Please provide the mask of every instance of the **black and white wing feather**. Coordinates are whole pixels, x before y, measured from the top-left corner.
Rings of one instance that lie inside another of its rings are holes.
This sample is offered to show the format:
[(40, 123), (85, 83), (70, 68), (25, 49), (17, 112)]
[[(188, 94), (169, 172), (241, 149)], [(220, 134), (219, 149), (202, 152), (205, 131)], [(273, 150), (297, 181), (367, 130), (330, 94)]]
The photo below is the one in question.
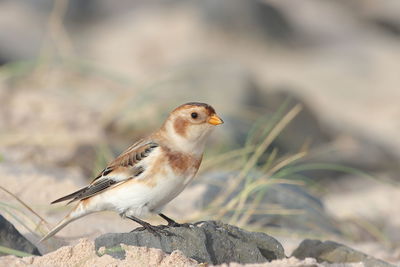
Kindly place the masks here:
[(51, 204), (69, 200), (68, 204), (75, 201), (85, 199), (95, 195), (107, 189), (131, 179), (140, 176), (145, 171), (144, 167), (140, 165), (141, 160), (149, 156), (152, 151), (159, 146), (157, 143), (151, 142), (143, 142), (143, 141), (133, 145), (108, 165), (89, 185), (77, 191), (51, 202)]

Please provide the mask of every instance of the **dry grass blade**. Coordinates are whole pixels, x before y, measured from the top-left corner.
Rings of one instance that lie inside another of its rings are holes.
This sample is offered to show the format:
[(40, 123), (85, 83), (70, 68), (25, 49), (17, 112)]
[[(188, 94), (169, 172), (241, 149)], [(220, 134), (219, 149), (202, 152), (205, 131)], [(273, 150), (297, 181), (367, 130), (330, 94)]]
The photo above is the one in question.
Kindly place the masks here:
[(241, 179), (255, 166), (257, 162), (260, 157), (266, 150), (269, 146), (289, 123), (297, 116), (302, 109), (302, 105), (298, 104), (289, 111), (277, 124), (271, 131), (260, 145), (244, 167), (240, 174), (238, 178)]
[(48, 222), (36, 212), (28, 205), (22, 200), (17, 196), (5, 188), (1, 186), (0, 185), (0, 189), (12, 196), (14, 198), (27, 209), (36, 216), (40, 219), (40, 221), (45, 223), (48, 224)]
[(247, 224), (247, 223), (252, 215), (255, 215), (257, 212), (257, 208), (264, 197), (265, 191), (260, 191), (253, 200), (250, 204), (248, 208), (244, 211), (240, 219), (240, 220), (237, 221), (237, 226), (242, 227)]
[(270, 177), (264, 176), (259, 178), (255, 181), (245, 186), (245, 187), (238, 195), (233, 198), (223, 207), (219, 207), (216, 216), (217, 219), (221, 219), (228, 212), (234, 210), (235, 212), (230, 219), (229, 223), (234, 224), (238, 218), (246, 203), (246, 201), (252, 192), (257, 189), (260, 189), (273, 184), (286, 184), (303, 185), (302, 181), (295, 181), (283, 179), (267, 179)]
[(277, 148), (273, 148), (272, 152), (269, 154), (267, 159), (264, 165), (261, 169), (261, 173), (265, 173), (270, 169), (278, 154), (278, 150)]
[(0, 252), (5, 254), (12, 255), (19, 257), (25, 257), (34, 256), (34, 255), (21, 251), (17, 250), (2, 246), (0, 246)]
[(378, 241), (383, 244), (387, 247), (391, 247), (392, 244), (391, 244), (390, 240), (386, 234), (376, 225), (375, 225), (367, 220), (358, 218), (354, 218), (352, 221), (358, 226), (362, 229), (363, 229), (374, 238)]
[(302, 108), (302, 104), (298, 104), (292, 108), (272, 129), (255, 151), (234, 181), (228, 186), (227, 190), (223, 193), (212, 203), (216, 206), (221, 206), (224, 202), (227, 197), (232, 194), (233, 191), (241, 184), (243, 180), (249, 172), (256, 164), (261, 155), (263, 154), (273, 141), (292, 120), (301, 112)]
[[(31, 224), (36, 225), (36, 223), (32, 217), (26, 215), (20, 208), (5, 202), (0, 201), (0, 209), (9, 214), (16, 220), (20, 223), (22, 224), (22, 220), (19, 219), (19, 217), (25, 217)], [(19, 215), (23, 215), (21, 216), (17, 216), (17, 212)], [(22, 225), (26, 228), (26, 224)], [(13, 211), (10, 211), (11, 210)]]
[(300, 159), (304, 158), (307, 154), (307, 152), (299, 152), (299, 153), (292, 155), (282, 160), (275, 165), (276, 166), (271, 167), (267, 173), (267, 176), (269, 176), (283, 168), (287, 166)]
[(256, 188), (270, 184), (271, 182), (270, 180), (260, 179), (259, 180), (250, 184), (246, 186), (242, 192), (240, 194), (237, 202), (238, 202), (236, 210), (229, 222), (229, 223), (234, 224), (237, 222), (242, 210), (244, 210), (244, 206), (246, 205), (246, 201), (247, 201), (250, 195)]
[[(233, 198), (230, 203), (228, 203), (227, 207), (233, 207), (237, 203), (236, 211), (231, 218), (229, 223), (234, 224), (239, 224), (238, 220), (240, 216), (244, 216), (239, 211), (243, 210), (249, 211), (244, 208), (249, 198), (251, 193), (255, 191), (256, 189), (260, 189), (264, 188), (269, 185), (276, 184), (286, 184), (299, 185), (303, 185), (303, 182), (299, 181), (295, 181), (283, 179), (269, 179), (269, 176), (262, 176), (255, 181), (247, 185), (242, 191), (237, 198)], [(225, 214), (223, 209), (221, 218)], [(250, 217), (251, 213), (247, 215)]]
[(241, 156), (249, 154), (254, 150), (254, 146), (250, 146), (246, 147), (230, 151), (219, 155), (208, 159), (203, 162), (202, 167), (202, 171), (207, 170), (219, 164)]
[(14, 212), (12, 212), (7, 209), (3, 207), (0, 207), (0, 210), (7, 214), (11, 217), (23, 227), (29, 232), (34, 235), (35, 235), (35, 231), (30, 228), (26, 223), (17, 216), (16, 216)]

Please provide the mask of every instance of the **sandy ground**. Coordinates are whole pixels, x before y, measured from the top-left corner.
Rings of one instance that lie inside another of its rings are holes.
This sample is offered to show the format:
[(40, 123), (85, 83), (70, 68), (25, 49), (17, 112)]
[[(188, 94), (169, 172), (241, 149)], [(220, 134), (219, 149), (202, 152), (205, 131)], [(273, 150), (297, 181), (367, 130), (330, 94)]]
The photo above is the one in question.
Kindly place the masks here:
[(100, 257), (97, 256), (94, 249), (94, 243), (86, 239), (82, 239), (74, 246), (65, 246), (53, 252), (47, 254), (41, 257), (25, 257), (21, 259), (14, 256), (8, 256), (0, 258), (0, 264), (12, 266), (61, 266), (59, 267), (73, 266), (139, 266), (197, 266), (196, 261), (187, 258), (179, 251), (173, 251), (170, 255), (163, 253), (160, 249), (155, 249), (142, 247), (122, 246), (126, 252), (126, 258), (122, 260), (115, 259), (108, 255), (104, 255)]
[[(127, 266), (137, 267), (148, 266), (177, 266), (214, 266), (200, 263), (186, 257), (179, 251), (174, 251), (170, 254), (166, 254), (159, 249), (121, 245), (126, 252), (126, 258), (123, 260), (115, 259), (108, 255), (104, 255), (100, 257), (96, 255), (93, 241), (86, 239), (80, 239), (77, 245), (71, 246), (65, 246), (55, 251), (40, 257), (38, 256), (20, 258), (13, 256), (5, 256), (0, 258), (0, 264), (6, 266), (24, 267), (22, 266), (58, 267), (79, 266), (86, 267), (99, 266), (97, 267), (108, 266), (118, 266), (122, 267)], [(294, 258), (278, 260), (262, 264), (242, 264), (234, 263), (219, 265), (221, 267), (238, 267), (242, 266), (253, 267), (281, 267), (285, 266), (298, 267), (321, 267), (325, 266), (336, 267), (364, 267), (363, 263), (339, 264), (320, 264), (314, 259), (309, 258), (302, 260)]]

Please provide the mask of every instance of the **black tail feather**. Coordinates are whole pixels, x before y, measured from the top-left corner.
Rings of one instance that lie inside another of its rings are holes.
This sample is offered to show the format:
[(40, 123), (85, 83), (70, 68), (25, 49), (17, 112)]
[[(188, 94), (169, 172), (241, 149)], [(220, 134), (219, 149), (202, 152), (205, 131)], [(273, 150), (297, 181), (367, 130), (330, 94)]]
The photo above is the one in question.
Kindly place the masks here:
[(85, 188), (87, 187), (83, 188), (77, 191), (65, 196), (51, 202), (51, 204), (53, 204), (65, 201), (71, 199), (72, 199), (79, 195), (88, 188)]

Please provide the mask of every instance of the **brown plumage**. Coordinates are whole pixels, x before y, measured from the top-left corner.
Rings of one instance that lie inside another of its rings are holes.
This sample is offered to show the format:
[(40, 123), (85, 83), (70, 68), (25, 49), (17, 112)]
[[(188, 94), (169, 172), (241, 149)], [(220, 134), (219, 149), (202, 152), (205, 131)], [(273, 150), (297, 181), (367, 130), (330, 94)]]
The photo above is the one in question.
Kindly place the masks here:
[(186, 136), (186, 133), (187, 127), (189, 123), (188, 121), (182, 118), (177, 118), (174, 122), (174, 128), (176, 131), (176, 133), (184, 137)]

